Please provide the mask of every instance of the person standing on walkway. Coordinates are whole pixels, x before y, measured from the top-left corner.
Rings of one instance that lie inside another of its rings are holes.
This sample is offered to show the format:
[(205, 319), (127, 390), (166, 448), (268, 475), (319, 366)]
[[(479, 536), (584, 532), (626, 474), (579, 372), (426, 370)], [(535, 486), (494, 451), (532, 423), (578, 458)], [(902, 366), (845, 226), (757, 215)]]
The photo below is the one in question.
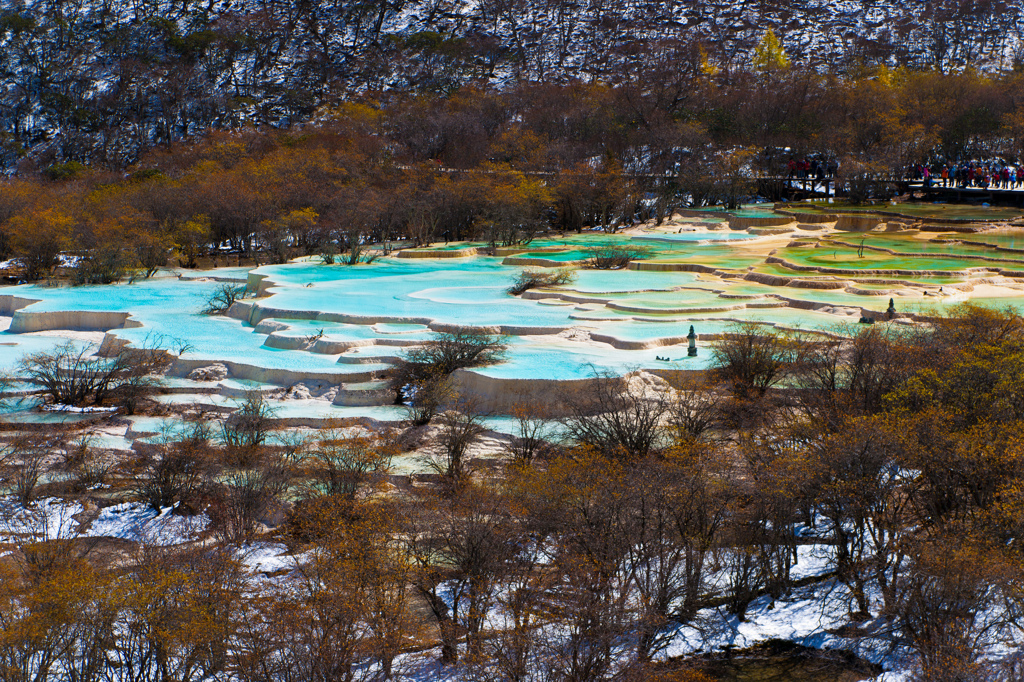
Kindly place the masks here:
[(945, 164), (941, 170), (942, 185), (944, 188), (948, 186), (949, 173), (949, 169)]

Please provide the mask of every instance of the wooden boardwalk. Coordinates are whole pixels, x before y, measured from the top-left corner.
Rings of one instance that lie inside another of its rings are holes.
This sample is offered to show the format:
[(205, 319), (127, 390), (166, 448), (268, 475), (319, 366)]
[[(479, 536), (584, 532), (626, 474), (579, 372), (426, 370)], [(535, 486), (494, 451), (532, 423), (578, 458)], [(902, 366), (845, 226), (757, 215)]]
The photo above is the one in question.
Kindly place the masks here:
[[(924, 201), (940, 200), (952, 203), (987, 203), (994, 205), (1024, 207), (1024, 184), (1011, 188), (956, 187), (951, 184), (943, 187), (940, 180), (926, 187), (922, 181), (880, 179), (869, 182), (876, 186), (888, 186), (895, 189), (899, 194), (913, 193), (925, 195)], [(834, 196), (837, 178), (822, 179), (777, 177), (759, 177), (751, 179), (758, 184), (759, 193), (763, 193), (767, 190), (782, 194), (791, 199)], [(839, 198), (843, 195), (842, 183), (839, 181)]]
[[(886, 178), (858, 181), (876, 188), (887, 188), (899, 194), (913, 193), (918, 194), (935, 195), (924, 200), (940, 199), (952, 203), (978, 203), (985, 202), (995, 205), (1024, 206), (1024, 186), (1011, 189), (941, 186), (941, 179), (926, 188), (922, 181)], [(744, 176), (742, 181), (752, 183), (758, 195), (774, 199), (802, 200), (833, 197), (842, 198), (846, 193), (843, 181), (837, 177), (799, 177), (762, 175)], [(661, 182), (676, 182), (680, 177), (671, 173), (655, 174), (621, 172), (614, 174), (624, 178)], [(505, 171), (477, 169), (460, 169), (439, 166), (435, 170), (441, 173), (497, 174)], [(559, 177), (559, 171), (527, 171), (516, 171), (528, 176), (547, 178)]]
[(937, 184), (933, 182), (930, 187), (926, 187), (923, 182), (917, 181), (905, 183), (909, 191), (939, 197), (953, 203), (975, 203), (980, 201), (996, 205), (1003, 205), (1024, 206), (1024, 186), (1008, 189), (991, 187), (987, 188), (975, 187), (956, 187), (951, 185), (943, 187), (940, 180)]

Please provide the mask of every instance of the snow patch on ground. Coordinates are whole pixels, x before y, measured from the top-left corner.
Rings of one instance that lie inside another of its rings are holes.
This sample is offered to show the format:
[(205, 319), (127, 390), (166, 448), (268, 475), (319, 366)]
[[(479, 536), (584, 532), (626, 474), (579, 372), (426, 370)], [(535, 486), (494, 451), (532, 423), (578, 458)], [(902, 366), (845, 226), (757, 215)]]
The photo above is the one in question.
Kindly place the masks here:
[(56, 498), (43, 499), (25, 506), (12, 497), (0, 498), (0, 541), (7, 542), (18, 540), (29, 540), (38, 541), (70, 538), (76, 535), (78, 527), (78, 521), (72, 518), (85, 510), (79, 502), (69, 502)]
[(91, 406), (79, 407), (61, 404), (49, 404), (42, 407), (44, 411), (76, 413), (108, 413), (116, 411), (118, 407), (103, 407)]
[(700, 613), (697, 620), (703, 627), (684, 625), (679, 627), (671, 643), (662, 654), (666, 657), (687, 655), (700, 651), (706, 652), (728, 647), (746, 648), (770, 639), (783, 639), (816, 648), (848, 648), (846, 640), (827, 634), (826, 630), (838, 628), (848, 622), (846, 609), (830, 600), (822, 600), (820, 592), (837, 587), (830, 580), (824, 584), (794, 590), (791, 594), (774, 601), (768, 596), (761, 597), (751, 604), (743, 621), (721, 609), (706, 609)]
[(238, 558), (251, 573), (273, 573), (284, 570), (294, 570), (303, 557), (288, 555), (288, 547), (282, 543), (257, 542), (250, 545), (246, 545), (238, 549)]
[(159, 545), (175, 545), (195, 540), (200, 533), (208, 528), (210, 520), (206, 513), (193, 516), (174, 515), (172, 506), (158, 511), (147, 505), (134, 502), (128, 502), (104, 508), (83, 535), (87, 537), (111, 537)]

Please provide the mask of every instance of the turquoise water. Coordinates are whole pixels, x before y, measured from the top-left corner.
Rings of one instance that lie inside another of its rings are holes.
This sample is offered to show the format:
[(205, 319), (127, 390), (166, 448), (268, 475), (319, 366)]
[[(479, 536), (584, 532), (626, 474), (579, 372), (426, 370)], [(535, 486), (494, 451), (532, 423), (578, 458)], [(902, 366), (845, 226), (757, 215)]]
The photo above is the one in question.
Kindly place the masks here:
[(583, 261), (590, 257), (590, 254), (582, 250), (577, 250), (572, 250), (557, 252), (526, 252), (521, 254), (517, 254), (514, 258), (521, 258), (540, 259), (548, 261), (555, 261), (568, 264), (574, 262)]
[[(592, 376), (598, 373), (624, 374), (643, 367), (669, 367), (664, 363), (656, 361), (655, 356), (667, 354), (664, 348), (625, 351), (602, 345), (593, 345), (538, 342), (537, 343), (513, 341), (510, 347), (509, 360), (500, 364), (476, 369), (475, 371), (486, 376), (508, 379), (553, 379), (564, 380)], [(689, 360), (688, 368), (702, 369), (707, 367), (708, 359), (707, 355)], [(686, 357), (685, 348), (681, 347), (675, 355), (681, 358)]]
[(9, 423), (54, 424), (68, 424), (102, 418), (104, 413), (86, 413), (55, 411), (40, 411), (39, 407), (43, 404), (43, 400), (36, 396), (7, 398), (0, 401), (0, 422)]
[(689, 285), (697, 281), (697, 274), (688, 272), (666, 272), (635, 270), (621, 270), (617, 271), (601, 270), (579, 270), (576, 274), (576, 281), (562, 288), (587, 293), (611, 293), (666, 289), (676, 286)]
[[(569, 379), (599, 371), (619, 373), (642, 367), (666, 367), (658, 358), (666, 356), (694, 369), (706, 366), (707, 353), (686, 360), (681, 341), (692, 323), (703, 337), (727, 332), (738, 320), (803, 329), (833, 329), (847, 320), (839, 316), (792, 307), (758, 307), (780, 302), (773, 295), (807, 302), (884, 309), (888, 297), (861, 296), (842, 291), (770, 286), (751, 281), (679, 271), (577, 269), (573, 283), (538, 293), (538, 298), (570, 297), (553, 302), (509, 296), (505, 290), (522, 268), (503, 265), (500, 257), (478, 256), (454, 260), (386, 258), (361, 267), (328, 266), (312, 259), (254, 269), (251, 274), (265, 279), (268, 295), (252, 302), (264, 310), (259, 317), (276, 319), (288, 326), (273, 333), (284, 344), (312, 347), (314, 341), (368, 344), (341, 354), (338, 346), (320, 342), (315, 348), (333, 353), (275, 349), (245, 321), (198, 314), (207, 299), (221, 284), (203, 277), (243, 277), (245, 269), (227, 268), (182, 278), (162, 277), (129, 285), (52, 288), (32, 286), (6, 287), (4, 293), (39, 300), (24, 311), (117, 311), (129, 313), (142, 327), (111, 332), (134, 343), (176, 347), (178, 338), (188, 344), (182, 358), (194, 362), (227, 361), (259, 368), (333, 375), (339, 382), (362, 383), (406, 351), (401, 344), (432, 338), (433, 330), (462, 326), (501, 328), (509, 339), (506, 362), (476, 371), (500, 378)], [(764, 263), (765, 256), (740, 244), (749, 243), (752, 235), (739, 232), (664, 232), (632, 238), (627, 235), (577, 235), (536, 241), (529, 246), (537, 257), (548, 259), (580, 255), (588, 245), (648, 243), (656, 257), (651, 263), (693, 263), (743, 274), (750, 268), (791, 277), (818, 276)], [(777, 254), (792, 262), (847, 270), (896, 269), (944, 271), (1001, 264), (957, 258), (965, 253), (999, 253), (981, 246), (944, 245), (910, 237), (870, 234), (867, 244), (928, 255), (922, 258), (896, 257), (877, 251), (858, 256), (857, 249), (826, 243), (820, 248), (780, 247)], [(48, 349), (65, 340), (58, 333), (45, 335), (0, 333), (0, 367), (13, 368), (25, 353)], [(899, 310), (951, 305), (948, 299), (896, 296)], [(555, 334), (574, 327), (614, 343), (581, 343), (558, 338)], [(1000, 306), (1024, 300), (1022, 296), (981, 303)], [(322, 410), (300, 401), (288, 410)], [(1006, 244), (1011, 235), (989, 235), (993, 243)], [(566, 249), (560, 254), (536, 250), (551, 245)], [(176, 403), (187, 400), (179, 395), (163, 398)], [(361, 408), (329, 408), (328, 413)], [(767, 208), (747, 208), (749, 212), (764, 213)], [(875, 288), (899, 288), (876, 283)]]
[[(947, 258), (935, 253), (920, 257), (898, 256), (883, 252), (867, 250), (860, 254), (856, 248), (823, 242), (820, 248), (788, 248), (779, 250), (778, 256), (793, 264), (830, 269), (838, 269), (849, 270), (853, 273), (860, 270), (948, 271), (975, 268), (1017, 268), (1018, 264), (1008, 261), (1004, 262), (957, 258), (954, 254)], [(1024, 268), (1024, 262), (1018, 266)]]
[(967, 204), (957, 204), (910, 202), (894, 204), (881, 204), (872, 207), (859, 205), (831, 204), (820, 202), (779, 205), (787, 210), (803, 212), (848, 213), (871, 213), (872, 209), (879, 211), (899, 214), (922, 219), (948, 219), (982, 221), (992, 221), (1007, 220), (1020, 216), (1024, 211), (1013, 207), (989, 207)]
[[(1024, 231), (1008, 231), (989, 234), (975, 234), (955, 235), (951, 238), (960, 238), (967, 242), (980, 242), (996, 246), (1015, 249), (1024, 249)], [(1008, 255), (1004, 257), (1015, 257)]]
[[(979, 256), (994, 261), (1006, 261), (1008, 266), (1018, 263), (1024, 265), (1024, 254), (1000, 251), (980, 245), (952, 242), (937, 242), (910, 236), (869, 235), (865, 238), (854, 236), (839, 236), (829, 239), (828, 243), (841, 242), (856, 248), (863, 242), (866, 246), (889, 249), (898, 253), (917, 253), (943, 255), (954, 257), (961, 255)], [(1024, 236), (1017, 235), (1017, 239), (1024, 247)], [(993, 245), (1005, 246), (1005, 244), (993, 241)], [(970, 241), (970, 235), (965, 235), (964, 239)], [(1010, 244), (1015, 243), (1011, 235)], [(828, 248), (824, 242), (822, 249)], [(947, 239), (956, 238), (951, 235)], [(978, 263), (983, 265), (985, 260)]]
[(705, 232), (684, 232), (675, 233), (669, 232), (653, 232), (647, 235), (632, 236), (633, 241), (641, 241), (648, 240), (657, 241), (680, 242), (721, 241), (738, 241), (756, 238), (758, 236), (742, 232), (723, 231)]
[(12, 372), (16, 370), (19, 361), (25, 356), (33, 353), (50, 350), (61, 344), (65, 343), (67, 339), (57, 337), (13, 334), (5, 331), (0, 333), (0, 372)]

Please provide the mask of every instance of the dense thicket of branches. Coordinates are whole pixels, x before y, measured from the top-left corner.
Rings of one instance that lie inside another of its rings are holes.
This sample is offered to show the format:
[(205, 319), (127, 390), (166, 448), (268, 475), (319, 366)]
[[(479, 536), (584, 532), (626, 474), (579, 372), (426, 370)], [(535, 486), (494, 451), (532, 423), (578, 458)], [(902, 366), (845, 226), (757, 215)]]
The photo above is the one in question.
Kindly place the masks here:
[[(355, 437), (337, 428), (289, 449), (253, 444), (243, 464), (234, 448), (217, 445), (201, 424), (158, 440), (145, 456), (131, 460), (138, 498), (158, 508), (176, 502), (181, 513), (205, 507), (213, 522), (206, 541), (171, 548), (146, 545), (115, 562), (74, 537), (75, 522), (58, 519), (54, 507), (32, 506), (41, 480), (52, 476), (48, 443), (15, 439), (0, 453), (0, 480), (26, 505), (0, 504), (0, 523), (18, 522), (0, 569), (0, 664), (9, 680), (108, 679), (127, 667), (181, 680), (401, 679), (407, 650), (433, 646), (453, 679), (651, 679), (659, 665), (651, 663), (685, 623), (713, 637), (714, 629), (781, 599), (814, 596), (822, 612), (847, 614), (843, 635), (877, 651), (895, 644), (913, 653), (914, 679), (931, 682), (1020, 679), (1016, 662), (992, 663), (983, 655), (996, 641), (1023, 636), (1021, 510), (1024, 500), (1023, 390), (1024, 324), (1018, 315), (964, 306), (926, 328), (876, 324), (846, 339), (790, 335), (773, 345), (786, 350), (766, 375), (779, 381), (757, 383), (744, 357), (761, 357), (768, 341), (746, 326), (720, 341), (717, 375), (687, 380), (676, 393), (651, 380), (607, 381), (575, 397), (559, 439), (524, 455), (522, 438), (510, 441), (507, 460), (485, 468), (474, 465), (470, 448), (481, 432), (478, 416), (449, 409), (437, 436), (438, 484), (422, 481), (397, 493), (384, 475), (402, 440), (389, 433)], [(273, 535), (297, 556), (271, 579), (251, 577), (240, 560), (268, 518), (287, 509), (288, 520)], [(824, 571), (796, 580), (809, 543), (824, 561)], [(523, 433), (537, 435), (523, 411)], [(114, 480), (102, 471), (89, 481)]]

